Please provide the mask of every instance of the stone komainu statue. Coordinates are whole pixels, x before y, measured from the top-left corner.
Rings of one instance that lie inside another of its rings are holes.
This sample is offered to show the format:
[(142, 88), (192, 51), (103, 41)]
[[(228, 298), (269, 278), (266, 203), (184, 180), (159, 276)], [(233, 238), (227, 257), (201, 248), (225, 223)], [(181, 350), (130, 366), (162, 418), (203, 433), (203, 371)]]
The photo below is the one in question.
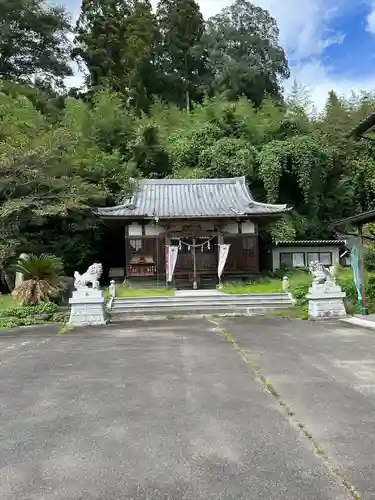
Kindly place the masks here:
[(74, 285), (77, 290), (84, 288), (88, 288), (88, 284), (92, 283), (92, 288), (99, 289), (99, 280), (103, 272), (102, 264), (98, 263), (94, 263), (89, 267), (85, 273), (81, 275), (79, 272), (75, 271), (74, 276), (75, 282), (74, 280)]
[(313, 277), (313, 283), (318, 284), (331, 283), (335, 283), (336, 271), (336, 266), (331, 266), (328, 270), (324, 265), (319, 262), (311, 262), (309, 266), (309, 270)]

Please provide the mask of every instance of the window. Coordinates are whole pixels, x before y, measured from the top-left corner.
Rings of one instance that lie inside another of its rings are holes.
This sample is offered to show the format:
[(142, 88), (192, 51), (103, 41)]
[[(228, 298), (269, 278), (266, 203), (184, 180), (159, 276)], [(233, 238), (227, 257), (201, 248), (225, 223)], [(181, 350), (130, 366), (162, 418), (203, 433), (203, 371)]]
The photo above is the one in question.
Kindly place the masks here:
[(319, 262), (325, 266), (331, 266), (332, 264), (332, 252), (313, 252), (307, 254), (307, 265), (308, 265), (312, 262)]
[(319, 253), (315, 252), (311, 253), (308, 253), (307, 256), (307, 265), (310, 265), (310, 263), (315, 262), (319, 262)]
[(332, 253), (330, 252), (326, 252), (324, 253), (320, 253), (320, 257), (319, 261), (324, 265), (327, 266), (331, 266), (332, 264)]
[(305, 254), (302, 252), (286, 252), (284, 253), (280, 253), (280, 266), (281, 268), (286, 267), (284, 268), (299, 267), (304, 267), (305, 265)]
[(305, 265), (305, 254), (303, 253), (293, 253), (293, 267), (304, 267)]
[(291, 253), (280, 253), (280, 267), (283, 268), (283, 267), (288, 268), (293, 267), (293, 254)]

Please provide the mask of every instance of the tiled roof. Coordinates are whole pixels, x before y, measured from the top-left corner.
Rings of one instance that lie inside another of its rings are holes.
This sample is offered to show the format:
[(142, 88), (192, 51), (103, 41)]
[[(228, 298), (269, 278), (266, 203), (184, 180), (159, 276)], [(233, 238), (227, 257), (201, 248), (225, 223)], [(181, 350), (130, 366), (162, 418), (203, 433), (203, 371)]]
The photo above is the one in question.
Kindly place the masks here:
[(348, 136), (354, 137), (358, 138), (367, 133), (372, 132), (375, 125), (375, 112), (371, 113), (363, 120), (352, 129), (349, 131)]
[(342, 245), (346, 243), (346, 240), (341, 240), (335, 239), (337, 240), (297, 240), (289, 241), (287, 240), (283, 241), (279, 241), (275, 242), (276, 246), (287, 246), (302, 245), (306, 246), (311, 245), (315, 246), (322, 245)]
[(248, 215), (272, 215), (281, 214), (289, 210), (286, 205), (276, 205), (259, 203), (254, 200), (246, 184), (245, 177), (223, 179), (183, 179), (141, 180), (133, 198), (121, 205), (109, 208), (101, 208), (96, 210), (97, 215), (103, 218), (132, 218), (136, 217), (147, 218), (179, 218), (202, 217), (236, 217)]

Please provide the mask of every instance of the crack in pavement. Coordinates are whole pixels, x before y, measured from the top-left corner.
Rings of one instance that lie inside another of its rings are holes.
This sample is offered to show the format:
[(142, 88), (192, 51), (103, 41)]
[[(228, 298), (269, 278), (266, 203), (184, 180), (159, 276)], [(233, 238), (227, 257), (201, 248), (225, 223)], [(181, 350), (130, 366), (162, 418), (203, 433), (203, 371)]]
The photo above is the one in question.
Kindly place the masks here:
[(212, 318), (209, 321), (216, 326), (215, 330), (222, 335), (224, 339), (228, 342), (237, 353), (251, 368), (256, 379), (277, 402), (282, 409), (284, 414), (291, 424), (298, 429), (301, 433), (311, 444), (314, 452), (321, 458), (328, 469), (344, 486), (354, 500), (361, 500), (360, 494), (355, 487), (343, 473), (339, 467), (328, 454), (324, 448), (306, 427), (304, 423), (300, 421), (296, 414), (277, 391), (270, 380), (265, 377), (254, 362), (246, 355), (237, 342), (236, 338), (221, 325), (219, 321)]

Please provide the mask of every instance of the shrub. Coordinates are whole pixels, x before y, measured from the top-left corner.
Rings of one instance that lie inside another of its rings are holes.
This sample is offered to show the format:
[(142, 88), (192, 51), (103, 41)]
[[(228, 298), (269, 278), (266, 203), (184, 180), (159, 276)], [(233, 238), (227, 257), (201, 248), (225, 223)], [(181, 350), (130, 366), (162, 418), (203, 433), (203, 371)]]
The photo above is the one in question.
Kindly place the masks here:
[(56, 299), (63, 290), (63, 265), (61, 260), (52, 255), (43, 254), (38, 257), (34, 255), (30, 255), (26, 260), (20, 260), (16, 266), (16, 272), (22, 273), (24, 280), (22, 284), (13, 290), (12, 294), (21, 305), (36, 305)]
[(52, 316), (51, 321), (55, 323), (60, 323), (64, 324), (68, 323), (70, 315), (70, 313), (68, 312), (57, 312)]
[(57, 305), (51, 302), (47, 302), (41, 304), (37, 306), (27, 306), (7, 309), (3, 311), (1, 311), (0, 316), (4, 318), (10, 318), (8, 317), (17, 318), (27, 318), (31, 316), (45, 315), (49, 315), (51, 316), (59, 310)]
[(375, 272), (375, 245), (371, 244), (366, 247), (364, 253), (364, 261), (366, 270), (370, 272)]

